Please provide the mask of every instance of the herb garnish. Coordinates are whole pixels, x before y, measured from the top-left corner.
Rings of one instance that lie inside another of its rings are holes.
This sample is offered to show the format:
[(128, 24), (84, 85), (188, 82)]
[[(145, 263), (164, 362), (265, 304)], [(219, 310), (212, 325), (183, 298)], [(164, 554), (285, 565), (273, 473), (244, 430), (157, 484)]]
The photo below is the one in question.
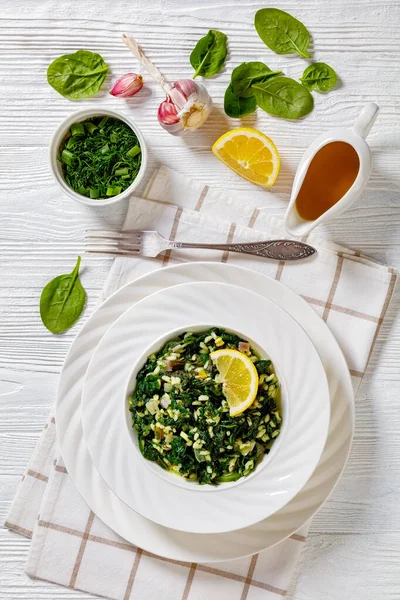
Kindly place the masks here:
[(86, 294), (79, 278), (79, 268), (81, 260), (79, 255), (75, 267), (71, 273), (58, 276), (49, 282), (43, 289), (40, 300), (40, 313), (42, 321), (46, 328), (53, 333), (58, 334), (63, 332), (72, 327), (80, 317), (83, 311), (86, 299)]
[(131, 185), (139, 171), (141, 163), (141, 148), (137, 137), (131, 128), (120, 120), (106, 116), (91, 118), (71, 126), (70, 134), (61, 145), (59, 159), (62, 163), (65, 180), (75, 192), (93, 199), (102, 199), (120, 194)]
[(49, 84), (58, 92), (65, 97), (71, 99), (80, 99), (92, 96), (98, 92), (106, 76), (108, 70), (108, 66), (100, 55), (87, 50), (80, 50), (72, 54), (66, 54), (54, 60), (49, 66), (47, 72), (47, 79)]

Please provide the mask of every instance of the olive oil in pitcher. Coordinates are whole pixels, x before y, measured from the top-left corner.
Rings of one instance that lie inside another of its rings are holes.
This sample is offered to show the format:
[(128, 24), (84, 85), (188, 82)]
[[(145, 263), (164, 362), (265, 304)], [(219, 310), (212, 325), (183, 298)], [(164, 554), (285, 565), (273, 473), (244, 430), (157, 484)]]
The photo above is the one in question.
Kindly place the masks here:
[(308, 221), (312, 221), (318, 218), (338, 202), (346, 194), (353, 184), (358, 174), (360, 163), (359, 157), (353, 146), (343, 141), (334, 141), (325, 145), (316, 153), (311, 162), (296, 200), (296, 208), (301, 218)]
[(288, 207), (285, 216), (285, 227), (288, 234), (297, 237), (307, 236), (313, 228), (338, 216), (351, 206), (359, 197), (367, 184), (372, 168), (372, 154), (370, 148), (365, 140), (377, 116), (380, 107), (371, 102), (365, 105), (356, 120), (352, 128), (336, 128), (323, 133), (311, 144), (302, 157), (295, 176)]

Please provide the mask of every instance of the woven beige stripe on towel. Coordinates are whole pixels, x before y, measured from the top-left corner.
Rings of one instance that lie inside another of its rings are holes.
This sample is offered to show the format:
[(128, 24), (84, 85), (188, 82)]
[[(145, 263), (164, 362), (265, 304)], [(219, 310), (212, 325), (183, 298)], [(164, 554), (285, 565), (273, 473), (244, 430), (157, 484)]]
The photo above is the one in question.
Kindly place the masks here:
[[(10, 511), (6, 525), (18, 533), (32, 537), (31, 547), (26, 570), (30, 576), (118, 600), (151, 600), (159, 596), (166, 600), (268, 600), (286, 596), (309, 526), (305, 525), (294, 535), (274, 548), (251, 557), (216, 565), (198, 565), (169, 561), (138, 549), (121, 539), (93, 515), (76, 490), (57, 452), (53, 418), (43, 432)], [(308, 241), (318, 247), (318, 254), (311, 260), (296, 264), (270, 262), (256, 257), (206, 251), (168, 252), (158, 260), (119, 258), (115, 261), (105, 286), (103, 297), (107, 297), (122, 285), (143, 274), (175, 262), (194, 260), (215, 260), (246, 266), (277, 279), (303, 296), (326, 322), (336, 337), (348, 362), (356, 392), (383, 321), (396, 282), (396, 275), (394, 271), (354, 252), (331, 243), (316, 233), (309, 236)], [(131, 198), (125, 228), (156, 229), (169, 239), (213, 242), (258, 240), (285, 236), (281, 222), (268, 216), (263, 209), (268, 202), (267, 191), (241, 194), (210, 188), (163, 167), (153, 177), (144, 196), (148, 199)]]

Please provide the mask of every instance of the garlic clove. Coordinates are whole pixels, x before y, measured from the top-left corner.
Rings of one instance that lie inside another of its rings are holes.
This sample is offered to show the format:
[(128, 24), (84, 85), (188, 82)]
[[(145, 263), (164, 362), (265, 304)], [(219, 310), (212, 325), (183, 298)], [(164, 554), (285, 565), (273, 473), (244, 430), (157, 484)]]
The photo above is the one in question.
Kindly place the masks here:
[(175, 82), (173, 87), (176, 88), (183, 93), (187, 100), (189, 96), (193, 94), (198, 92), (198, 85), (193, 80), (189, 79), (184, 79), (186, 80), (180, 80), (176, 82)]
[(167, 97), (165, 101), (160, 104), (158, 110), (158, 118), (159, 122), (163, 125), (171, 125), (179, 122), (180, 118), (178, 115), (178, 111), (176, 107), (171, 98)]
[(127, 73), (118, 79), (109, 93), (114, 96), (123, 98), (132, 97), (140, 91), (143, 86), (143, 80), (142, 76), (134, 73)]
[(124, 34), (123, 37), (125, 43), (135, 56), (146, 69), (152, 78), (157, 82), (167, 95), (166, 101), (162, 102), (158, 110), (158, 119), (162, 127), (171, 134), (176, 135), (196, 130), (205, 122), (212, 110), (212, 100), (205, 87), (190, 79), (179, 80), (171, 86), (165, 79), (159, 70), (145, 55), (135, 39)]
[(179, 80), (173, 84), (170, 94), (172, 100), (180, 110), (184, 107), (189, 98), (193, 95), (198, 93), (198, 89), (197, 85), (194, 81), (190, 80)]

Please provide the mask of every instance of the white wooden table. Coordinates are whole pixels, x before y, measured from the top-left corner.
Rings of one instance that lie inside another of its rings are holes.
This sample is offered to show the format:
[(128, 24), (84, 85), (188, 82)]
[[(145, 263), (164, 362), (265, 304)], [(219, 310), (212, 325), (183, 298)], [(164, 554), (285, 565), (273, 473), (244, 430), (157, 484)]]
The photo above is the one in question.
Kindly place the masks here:
[[(53, 181), (48, 166), (48, 143), (57, 124), (73, 110), (95, 104), (128, 111), (139, 123), (149, 143), (152, 167), (162, 163), (215, 186), (248, 190), (250, 186), (228, 170), (211, 155), (210, 144), (231, 125), (220, 109), (232, 67), (245, 60), (261, 60), (298, 79), (307, 64), (300, 57), (276, 56), (263, 45), (253, 29), (254, 12), (265, 3), (236, 0), (121, 0), (117, 3), (104, 0), (0, 0), (0, 211), (0, 300), (0, 520), (4, 518), (26, 465), (51, 408), (63, 359), (78, 328), (92, 311), (112, 261), (102, 257), (85, 259), (82, 279), (88, 293), (88, 306), (80, 325), (63, 336), (53, 336), (41, 326), (38, 307), (41, 288), (51, 277), (70, 270), (82, 248), (86, 227), (119, 227), (123, 220), (126, 204), (94, 209), (70, 202)], [(287, 0), (281, 7), (302, 20), (312, 33), (315, 59), (330, 63), (341, 76), (342, 86), (326, 96), (315, 95), (315, 111), (301, 122), (283, 122), (259, 113), (244, 120), (269, 134), (279, 147), (283, 163), (273, 202), (267, 204), (272, 214), (283, 214), (296, 166), (305, 147), (323, 130), (336, 125), (350, 125), (364, 102), (374, 100), (382, 107), (369, 141), (374, 150), (375, 167), (367, 190), (359, 203), (329, 228), (333, 239), (391, 265), (399, 265), (400, 95), (400, 9), (398, 0), (336, 0)], [(395, 295), (358, 398), (355, 443), (345, 474), (331, 498), (316, 516), (290, 596), (294, 600), (375, 600), (400, 598), (400, 410), (400, 323), (395, 320), (400, 294)], [(73, 104), (60, 96), (46, 83), (46, 67), (57, 56), (83, 48), (101, 52), (115, 77), (140, 68), (120, 40), (123, 31), (135, 35), (169, 80), (192, 76), (188, 56), (195, 43), (210, 27), (227, 33), (231, 53), (227, 71), (206, 83), (217, 107), (201, 132), (183, 140), (167, 135), (156, 122), (156, 108), (163, 97), (151, 82), (138, 97), (128, 101), (111, 98), (105, 91), (102, 97)], [(30, 580), (23, 573), (29, 544), (27, 540), (0, 528), (0, 600), (85, 598), (89, 595)]]

